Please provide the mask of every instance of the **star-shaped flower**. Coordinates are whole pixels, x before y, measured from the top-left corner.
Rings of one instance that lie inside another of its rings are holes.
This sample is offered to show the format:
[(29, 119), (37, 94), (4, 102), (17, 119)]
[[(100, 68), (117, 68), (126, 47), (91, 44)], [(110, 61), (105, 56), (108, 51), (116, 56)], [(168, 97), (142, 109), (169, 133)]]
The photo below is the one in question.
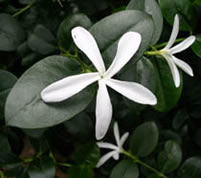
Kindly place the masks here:
[(110, 67), (106, 72), (105, 66), (98, 47), (96, 42), (92, 35), (85, 29), (81, 27), (77, 27), (72, 30), (72, 36), (75, 43), (80, 50), (86, 55), (96, 68), (98, 72), (83, 73), (81, 74), (70, 76), (55, 82), (45, 88), (41, 93), (42, 99), (46, 102), (59, 102), (67, 99), (76, 94), (94, 82), (98, 81), (98, 89), (96, 99), (96, 138), (99, 139), (103, 138), (107, 131), (112, 117), (112, 106), (106, 85), (128, 98), (138, 103), (145, 104), (156, 105), (157, 100), (153, 93), (149, 90), (143, 86), (137, 83), (117, 80), (112, 78), (116, 73), (120, 71), (125, 64), (129, 61), (139, 48), (141, 41), (141, 34), (134, 32), (128, 32), (123, 35), (119, 41), (116, 55)]
[(116, 142), (117, 145), (111, 144), (112, 143), (103, 142), (99, 142), (97, 143), (98, 147), (107, 149), (111, 149), (113, 151), (111, 151), (100, 158), (100, 159), (96, 166), (97, 168), (103, 165), (106, 161), (112, 157), (116, 160), (120, 159), (119, 158), (119, 154), (123, 151), (123, 145), (128, 137), (129, 135), (129, 133), (128, 132), (124, 133), (122, 137), (120, 139), (119, 128), (117, 122), (115, 122), (113, 130)]
[(179, 72), (177, 68), (177, 66), (180, 68), (189, 75), (192, 76), (193, 76), (193, 72), (190, 66), (185, 62), (175, 57), (174, 54), (176, 54), (186, 49), (191, 46), (194, 42), (196, 38), (192, 35), (180, 43), (173, 47), (171, 46), (174, 44), (178, 34), (179, 30), (179, 19), (178, 15), (176, 15), (174, 21), (172, 32), (169, 40), (167, 44), (164, 48), (160, 50), (160, 54), (165, 58), (170, 68), (173, 78), (175, 85), (178, 88), (180, 85), (180, 77)]

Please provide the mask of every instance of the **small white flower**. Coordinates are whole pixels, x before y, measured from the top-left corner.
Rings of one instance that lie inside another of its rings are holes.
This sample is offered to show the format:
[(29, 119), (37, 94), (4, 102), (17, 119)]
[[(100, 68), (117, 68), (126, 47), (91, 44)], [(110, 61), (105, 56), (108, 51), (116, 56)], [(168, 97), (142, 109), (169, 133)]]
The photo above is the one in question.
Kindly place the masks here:
[(116, 55), (110, 67), (106, 72), (105, 66), (98, 47), (96, 42), (92, 35), (85, 29), (81, 27), (77, 27), (72, 30), (72, 36), (75, 43), (80, 50), (89, 58), (96, 68), (98, 72), (94, 72), (86, 73), (70, 76), (51, 84), (42, 91), (41, 94), (42, 99), (46, 102), (59, 102), (67, 99), (76, 94), (94, 82), (98, 81), (98, 89), (96, 99), (96, 138), (99, 139), (103, 138), (107, 131), (112, 117), (112, 106), (109, 95), (106, 85), (133, 101), (144, 104), (156, 105), (157, 100), (153, 93), (142, 85), (132, 82), (123, 81), (117, 80), (112, 78), (116, 73), (120, 71), (123, 66), (129, 61), (139, 48), (141, 41), (141, 34), (134, 32), (128, 32), (123, 35), (119, 41)]
[(169, 40), (166, 46), (161, 51), (160, 49), (160, 54), (165, 58), (170, 68), (173, 78), (175, 85), (178, 88), (180, 85), (180, 77), (179, 72), (176, 66), (177, 66), (183, 70), (185, 72), (191, 76), (193, 76), (193, 72), (190, 66), (185, 62), (177, 58), (172, 54), (174, 54), (178, 53), (186, 49), (191, 46), (194, 42), (196, 38), (193, 35), (189, 37), (180, 43), (173, 47), (171, 46), (174, 44), (178, 34), (179, 30), (179, 19), (178, 15), (176, 15), (174, 21), (172, 32)]
[(112, 157), (116, 160), (120, 159), (119, 158), (119, 154), (123, 151), (123, 145), (128, 137), (129, 135), (129, 133), (128, 132), (124, 133), (124, 134), (120, 139), (119, 128), (117, 122), (115, 122), (113, 130), (116, 142), (117, 145), (111, 144), (112, 143), (103, 142), (99, 142), (97, 143), (98, 147), (103, 148), (109, 149), (113, 150), (111, 151), (100, 158), (100, 159), (96, 166), (97, 168), (103, 165), (106, 161)]

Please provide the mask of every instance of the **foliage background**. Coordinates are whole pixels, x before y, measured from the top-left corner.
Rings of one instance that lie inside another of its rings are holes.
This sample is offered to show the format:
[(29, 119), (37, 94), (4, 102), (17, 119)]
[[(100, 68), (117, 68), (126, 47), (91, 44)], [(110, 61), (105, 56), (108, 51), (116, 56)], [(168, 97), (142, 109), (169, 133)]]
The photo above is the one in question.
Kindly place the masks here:
[[(79, 25), (89, 28), (102, 19), (112, 14), (118, 13), (128, 8), (148, 12), (152, 1), (141, 0), (145, 5), (140, 4), (138, 0), (130, 2), (126, 0), (65, 0), (61, 1), (53, 0), (0, 0), (0, 119), (0, 177), (33, 178), (49, 178), (53, 177), (88, 178), (96, 177), (100, 178), (120, 176), (118, 178), (141, 177), (153, 178), (157, 176), (139, 164), (137, 168), (131, 168), (135, 171), (129, 171), (129, 166), (135, 166), (132, 162), (128, 162), (126, 157), (122, 156), (119, 164), (112, 159), (99, 169), (95, 169), (95, 165), (102, 154), (95, 144), (94, 131), (94, 97), (83, 94), (83, 97), (92, 97), (90, 101), (79, 103), (85, 110), (69, 116), (74, 118), (59, 124), (51, 123), (52, 127), (30, 129), (6, 126), (4, 111), (7, 97), (15, 83), (26, 70), (45, 57), (52, 55), (66, 55), (70, 58), (74, 51), (70, 32), (73, 27)], [(180, 15), (181, 23), (179, 37), (184, 38), (193, 33), (198, 38), (192, 47), (178, 56), (192, 66), (195, 76), (192, 78), (183, 73), (183, 85), (178, 89), (174, 88), (170, 72), (166, 63), (162, 60), (147, 56), (125, 69), (125, 73), (119, 76), (121, 78), (138, 81), (154, 91), (159, 99), (159, 105), (154, 107), (138, 105), (122, 98), (114, 92), (110, 91), (114, 108), (114, 120), (119, 122), (121, 133), (129, 131), (131, 136), (129, 141), (125, 147), (140, 157), (145, 162), (164, 173), (171, 178), (201, 178), (201, 120), (201, 75), (200, 71), (201, 63), (201, 33), (200, 29), (201, 11), (201, 0), (160, 0), (158, 3), (163, 15), (163, 30), (158, 43), (162, 43), (167, 41), (171, 32), (173, 20), (176, 13)], [(104, 139), (113, 143), (112, 125)], [(23, 95), (18, 98), (9, 102), (15, 106), (20, 104), (20, 97), (23, 101)], [(103, 58), (109, 63), (111, 56), (106, 53)], [(26, 91), (28, 83), (24, 83), (24, 90), (31, 94), (35, 89)], [(69, 70), (80, 68), (70, 64)], [(79, 53), (83, 61), (87, 63), (86, 57)], [(123, 26), (126, 21), (119, 21), (119, 26)], [(113, 34), (111, 26), (103, 27), (99, 29), (109, 28)], [(147, 46), (154, 45), (155, 42), (149, 42)], [(126, 175), (121, 173), (122, 169), (127, 171)], [(40, 78), (41, 74), (36, 71), (36, 75)], [(13, 110), (5, 111), (12, 115)], [(155, 25), (160, 25), (157, 20)], [(34, 125), (30, 121), (28, 125)], [(46, 118), (50, 117), (47, 112)], [(37, 119), (36, 124), (41, 122)], [(12, 125), (17, 126), (16, 122)]]

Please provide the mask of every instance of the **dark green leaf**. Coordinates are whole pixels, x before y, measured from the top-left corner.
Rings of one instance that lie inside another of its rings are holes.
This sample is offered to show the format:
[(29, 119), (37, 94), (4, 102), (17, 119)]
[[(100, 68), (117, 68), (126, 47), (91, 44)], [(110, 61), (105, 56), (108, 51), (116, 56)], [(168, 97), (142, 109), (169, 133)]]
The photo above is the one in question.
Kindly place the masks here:
[(180, 146), (177, 142), (169, 140), (169, 141), (166, 142), (164, 147), (164, 151), (160, 152), (158, 156), (158, 165), (161, 171), (165, 173), (168, 173), (173, 171), (177, 169), (181, 162), (182, 158), (182, 152)]
[(40, 128), (52, 126), (60, 123), (71, 118), (86, 108), (93, 98), (94, 94), (92, 88), (86, 89), (76, 95), (65, 101), (58, 103), (51, 104), (47, 104), (43, 102), (40, 96), (41, 91), (47, 86), (52, 83), (58, 80), (71, 75), (79, 73), (80, 69), (79, 65), (72, 60), (68, 58), (60, 56), (52, 56), (44, 59), (39, 62), (26, 71), (21, 77), (16, 84), (12, 90), (9, 95), (6, 103), (5, 114), (7, 124), (23, 128)]
[(184, 110), (179, 110), (176, 114), (173, 119), (172, 126), (173, 128), (177, 130), (178, 129), (182, 127), (185, 122), (185, 121), (189, 119), (189, 116), (187, 112), (185, 111), (187, 110), (182, 109)]
[[(132, 65), (131, 65), (122, 72), (121, 79), (127, 81), (134, 81), (141, 84), (149, 89), (153, 92), (155, 91), (156, 87), (156, 82), (154, 79), (156, 78), (157, 74), (155, 70), (155, 68), (150, 60), (151, 59), (145, 58), (147, 57), (143, 57), (136, 63)], [(135, 112), (139, 112), (145, 108), (147, 106), (145, 105), (141, 105), (131, 101), (124, 97), (124, 99), (126, 102), (126, 103), (130, 109), (135, 110)]]
[(93, 129), (94, 129), (92, 121), (90, 117), (85, 113), (82, 113), (76, 116), (72, 119), (65, 122), (64, 125), (67, 131), (72, 137), (74, 139), (78, 140), (80, 142), (84, 143), (88, 142), (88, 138), (89, 140), (93, 134)]
[(55, 51), (56, 50), (55, 43), (56, 40), (55, 39), (51, 32), (47, 28), (42, 25), (37, 25), (34, 30), (33, 34), (30, 35), (28, 39), (28, 44), (29, 46), (33, 51), (43, 55), (46, 55), (51, 53)]
[(86, 167), (71, 167), (68, 171), (68, 177), (71, 178), (91, 178), (95, 177), (93, 175), (93, 169)]
[(138, 178), (139, 176), (139, 170), (137, 166), (133, 161), (127, 160), (123, 160), (114, 167), (111, 173), (110, 178)]
[(157, 126), (156, 125), (154, 122), (146, 122), (137, 127), (134, 131), (130, 139), (130, 148), (133, 154), (143, 157), (148, 156), (155, 148), (158, 142), (158, 135), (159, 135)]
[(173, 108), (177, 103), (180, 98), (183, 86), (183, 80), (181, 72), (180, 75), (180, 79), (181, 81), (180, 86), (181, 87), (177, 88), (175, 86), (171, 72), (167, 63), (163, 58), (156, 58), (155, 63), (155, 70), (158, 72), (158, 76), (155, 80), (155, 81), (157, 85), (155, 94), (157, 98), (157, 105), (154, 106), (155, 109), (161, 112), (166, 112)]
[(13, 74), (6, 71), (0, 70), (0, 119), (4, 117), (4, 108), (7, 97), (10, 91), (14, 85), (17, 80), (17, 79)]
[(90, 144), (86, 144), (79, 147), (81, 148), (77, 148), (79, 149), (74, 153), (74, 159), (77, 164), (82, 165), (93, 168), (95, 168), (100, 156), (100, 150), (95, 143), (88, 143)]
[(11, 15), (7, 14), (0, 14), (0, 42), (1, 40), (0, 47), (0, 51), (15, 51), (20, 44), (24, 39), (25, 37), (25, 33), (16, 19), (14, 19)]
[(54, 163), (50, 158), (46, 157), (43, 158), (39, 160), (36, 160), (29, 165), (28, 172), (30, 178), (55, 178), (56, 169)]
[(129, 31), (133, 31), (138, 32), (140, 33), (142, 37), (142, 41), (139, 49), (133, 59), (133, 62), (136, 62), (137, 59), (142, 56), (144, 52), (148, 47), (151, 41), (154, 29), (154, 27), (152, 19), (150, 16), (143, 12), (134, 10), (125, 10), (127, 11), (122, 11), (109, 16), (101, 20), (94, 25), (92, 27), (90, 30), (93, 35), (97, 41), (99, 47), (102, 53), (106, 65), (109, 65), (113, 60), (115, 56), (117, 47), (118, 41), (123, 34)]
[(199, 57), (201, 57), (201, 47), (200, 49), (201, 43), (201, 34), (196, 36), (196, 41), (193, 43), (192, 48), (193, 52)]
[(159, 39), (162, 32), (163, 26), (163, 17), (159, 6), (155, 0), (131, 0), (128, 5), (127, 8), (129, 10), (140, 10), (145, 12), (151, 15), (153, 19), (154, 25), (154, 31), (152, 39), (152, 44), (155, 44)]
[(180, 16), (180, 30), (187, 31), (193, 31), (191, 30), (195, 27), (196, 19), (195, 9), (192, 4), (189, 0), (159, 0), (159, 3), (162, 10), (162, 12), (165, 18), (169, 24), (173, 24), (174, 18), (176, 14), (179, 14)]
[(71, 36), (71, 32), (72, 28), (73, 28), (77, 26), (81, 26), (87, 29), (91, 27), (92, 24), (90, 20), (86, 15), (79, 13), (80, 14), (76, 14), (69, 16), (65, 19), (63, 21), (60, 25), (58, 29), (57, 36), (59, 48), (67, 50), (69, 50), (70, 47), (73, 41)]
[(6, 136), (0, 133), (0, 158), (1, 156), (1, 155), (8, 154), (11, 152), (10, 143), (9, 145), (8, 138)]
[(178, 175), (177, 178), (200, 178), (201, 176), (201, 158), (199, 157), (192, 157), (188, 159), (182, 164), (182, 165), (178, 171)]

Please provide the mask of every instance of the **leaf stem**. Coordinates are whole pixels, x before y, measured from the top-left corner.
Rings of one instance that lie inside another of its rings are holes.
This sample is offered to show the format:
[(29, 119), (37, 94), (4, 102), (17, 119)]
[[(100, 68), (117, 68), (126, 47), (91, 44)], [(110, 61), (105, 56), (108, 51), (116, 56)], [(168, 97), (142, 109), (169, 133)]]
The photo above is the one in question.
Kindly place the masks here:
[(61, 1), (62, 0), (57, 0), (57, 1), (62, 8), (64, 7)]
[(14, 14), (13, 13), (13, 17), (16, 17), (23, 13), (32, 7), (35, 2), (34, 0), (32, 1), (23, 8), (19, 10), (19, 11)]
[(139, 164), (145, 167), (153, 172), (157, 175), (162, 178), (169, 178), (163, 174), (163, 173), (152, 167), (146, 163), (142, 161), (137, 157), (133, 155), (127, 151), (125, 150), (120, 151), (126, 156), (132, 159), (134, 162)]
[[(158, 44), (154, 46), (152, 46), (156, 49), (161, 48), (166, 46), (168, 42), (165, 42)], [(182, 41), (186, 38), (179, 38), (175, 40), (175, 43), (177, 43)]]
[(68, 51), (64, 49), (60, 48), (58, 48), (62, 51), (62, 55), (70, 58), (75, 60), (76, 61), (81, 65), (83, 73), (84, 72), (91, 72), (90, 67), (86, 64), (79, 58), (77, 49), (75, 49), (75, 54), (74, 55), (72, 54)]
[(57, 164), (61, 166), (69, 168), (70, 167), (72, 167), (72, 165), (68, 163), (66, 163), (58, 162)]

